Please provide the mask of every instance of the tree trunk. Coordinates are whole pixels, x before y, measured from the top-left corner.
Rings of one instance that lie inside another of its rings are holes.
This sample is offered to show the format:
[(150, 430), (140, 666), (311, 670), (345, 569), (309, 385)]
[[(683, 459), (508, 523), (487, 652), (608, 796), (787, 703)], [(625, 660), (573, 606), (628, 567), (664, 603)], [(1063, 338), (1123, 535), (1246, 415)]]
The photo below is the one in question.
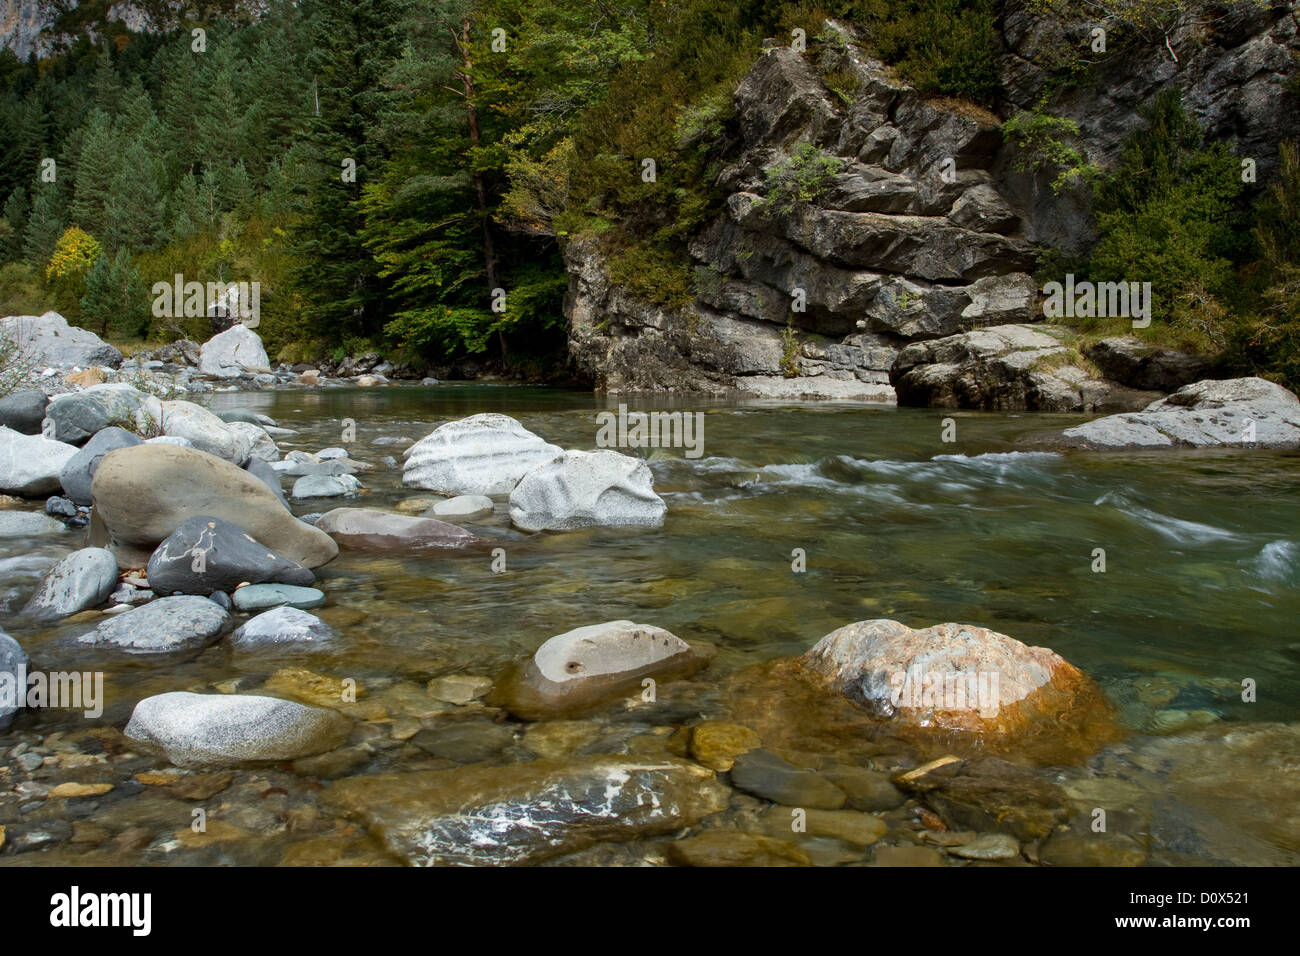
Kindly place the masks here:
[[(498, 265), (488, 212), (486, 187), (481, 171), (475, 170), (473, 177), (479, 216), (482, 231), (485, 268), (489, 301), (493, 300), (494, 290), (500, 288), (498, 277)], [(469, 36), (471, 21), (466, 17), (462, 22), (458, 46), (462, 59), (461, 79), (463, 84), (469, 134), (472, 151), (476, 151), (480, 141), (480, 131), (474, 97), (474, 88), (471, 72), (472, 65), (469, 54)], [(498, 338), (503, 366), (507, 359), (507, 351), (504, 333), (498, 330)]]

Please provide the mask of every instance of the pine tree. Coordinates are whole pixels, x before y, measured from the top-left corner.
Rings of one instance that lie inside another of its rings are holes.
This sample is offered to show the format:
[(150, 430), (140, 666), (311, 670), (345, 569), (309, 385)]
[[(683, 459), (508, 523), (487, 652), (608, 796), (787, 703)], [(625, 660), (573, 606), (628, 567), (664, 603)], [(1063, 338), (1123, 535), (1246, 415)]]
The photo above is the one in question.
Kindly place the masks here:
[(121, 248), (112, 259), (104, 252), (99, 255), (85, 280), (86, 291), (80, 302), (82, 316), (89, 323), (96, 324), (101, 336), (113, 333), (143, 337), (147, 334), (150, 314), (147, 290), (127, 251)]
[(164, 204), (158, 184), (153, 159), (142, 143), (133, 141), (123, 152), (121, 165), (113, 179), (105, 212), (107, 222), (105, 245), (112, 249), (130, 248), (139, 251), (146, 251), (155, 248), (163, 237), (164, 225)]
[(43, 184), (36, 192), (29, 221), (24, 235), (23, 246), (23, 258), (33, 266), (43, 267), (52, 254), (56, 244), (64, 229), (64, 210), (60, 192), (55, 184)]
[(119, 167), (118, 140), (112, 129), (108, 114), (97, 108), (91, 113), (83, 130), (83, 142), (70, 209), (71, 218), (79, 226), (97, 237), (104, 237), (107, 225), (105, 211), (112, 187), (115, 174)]
[[(382, 80), (400, 53), (404, 0), (361, 0), (345, 5), (322, 0), (308, 0), (303, 7), (311, 29), (312, 43), (307, 65), (315, 81), (319, 114), (312, 117), (306, 136), (310, 164), (304, 197), (305, 213), (293, 234), (295, 250), (303, 264), (296, 276), (309, 302), (309, 318), (318, 330), (335, 337), (376, 334), (384, 316), (384, 286), (377, 265), (360, 238), (366, 220), (359, 201), (363, 185), (380, 177), (386, 151), (375, 136), (391, 97)], [(344, 162), (355, 163), (355, 182), (344, 181)]]
[(26, 227), (30, 211), (30, 206), (26, 189), (20, 186), (9, 195), (0, 214), (8, 228), (3, 245), (0, 249), (0, 259), (11, 261), (21, 258), (23, 231)]

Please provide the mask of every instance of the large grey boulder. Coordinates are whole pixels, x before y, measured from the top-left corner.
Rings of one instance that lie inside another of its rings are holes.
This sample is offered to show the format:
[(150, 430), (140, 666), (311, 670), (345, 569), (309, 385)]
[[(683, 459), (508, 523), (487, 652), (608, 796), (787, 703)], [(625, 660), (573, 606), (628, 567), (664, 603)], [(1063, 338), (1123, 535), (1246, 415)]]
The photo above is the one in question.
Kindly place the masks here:
[(422, 771), (364, 776), (336, 782), (322, 798), (360, 816), (389, 851), (413, 865), (523, 865), (574, 852), (597, 843), (625, 841), (679, 830), (727, 807), (728, 791), (706, 767), (676, 758), (644, 759), (621, 756), (604, 756), (562, 760), (549, 759), (497, 767), (477, 764), (444, 771)]
[(162, 434), (162, 404), (156, 397), (147, 394), (126, 383), (108, 383), (89, 387), (81, 391), (53, 396), (46, 410), (46, 421), (50, 423), (47, 433), (57, 440), (79, 445), (104, 428), (116, 425), (138, 434)]
[(1136, 449), (1242, 447), (1300, 449), (1300, 398), (1280, 385), (1258, 378), (1251, 377), (1218, 381), (1202, 381), (1184, 387), (1164, 399), (1152, 403), (1140, 412), (1107, 416), (1063, 431), (1062, 440), (1067, 446), (1088, 449)]
[(162, 403), (162, 426), (165, 436), (186, 438), (193, 447), (241, 466), (250, 456), (254, 445), (248, 435), (223, 421), (216, 415), (202, 406), (186, 401), (168, 401)]
[(642, 679), (653, 676), (659, 680), (691, 673), (706, 662), (690, 645), (663, 628), (620, 620), (576, 628), (547, 640), (531, 657), (508, 668), (496, 684), (489, 701), (524, 719), (533, 720), (564, 713), (577, 713), (618, 696), (640, 691)]
[(229, 620), (229, 615), (220, 605), (203, 597), (184, 595), (160, 598), (112, 617), (77, 639), (80, 643), (94, 647), (139, 655), (197, 651), (219, 639)]
[(208, 515), (196, 515), (185, 520), (153, 552), (146, 567), (150, 588), (160, 595), (187, 594), (207, 596), (217, 591), (231, 593), (242, 583), (255, 584), (269, 582), (306, 586), (314, 584), (314, 576), (310, 570), (277, 554), (242, 528), (228, 521)]
[(9, 635), (0, 630), (0, 730), (8, 729), (16, 713), (25, 703), (27, 692), (27, 685), (26, 681), (28, 658), (20, 645)]
[(244, 438), (249, 446), (249, 459), (257, 458), (269, 463), (280, 460), (281, 452), (274, 439), (265, 427), (261, 424), (238, 421), (227, 422), (228, 429), (235, 434)]
[(111, 548), (124, 568), (145, 565), (155, 548), (187, 519), (199, 515), (212, 516), (255, 531), (259, 540), (278, 555), (309, 568), (319, 567), (336, 557), (338, 548), (330, 536), (295, 518), (261, 480), (227, 461), (195, 449), (150, 443), (110, 452), (102, 461), (91, 486), (95, 506), (91, 527), (92, 542)]
[(0, 492), (32, 498), (45, 497), (59, 492), (62, 488), (60, 476), (65, 466), (77, 453), (77, 448), (70, 444), (46, 438), (40, 435), (26, 435), (0, 425)]
[(402, 480), (405, 485), (436, 491), (449, 495), (488, 495), (509, 493), (529, 469), (559, 456), (563, 449), (546, 442), (509, 416), (486, 412), (441, 425), (406, 451)]
[(78, 505), (89, 506), (92, 500), (91, 491), (93, 476), (104, 456), (111, 451), (140, 444), (142, 440), (135, 434), (117, 426), (111, 426), (96, 433), (64, 466), (60, 474), (60, 482), (66, 496)]
[(44, 577), (35, 593), (24, 608), (23, 613), (42, 620), (51, 620), (68, 616), (104, 603), (117, 586), (119, 573), (116, 559), (108, 550), (100, 548), (86, 548), (77, 551), (62, 560)]
[(39, 434), (49, 398), (41, 389), (22, 389), (0, 398), (0, 425), (25, 434)]
[(630, 526), (659, 527), (663, 522), (668, 507), (654, 491), (652, 473), (644, 461), (608, 449), (593, 452), (567, 451), (561, 456), (528, 472), (510, 494), (510, 512), (512, 523), (525, 531), (568, 530), (593, 526)]
[(243, 324), (237, 324), (213, 337), (202, 345), (200, 352), (199, 370), (206, 375), (223, 378), (235, 377), (252, 370), (266, 370), (269, 366), (269, 360), (259, 336)]
[(121, 353), (92, 332), (69, 325), (65, 318), (51, 310), (38, 317), (29, 315), (0, 318), (0, 331), (15, 341), (25, 357), (43, 365), (63, 368), (86, 367), (96, 365), (116, 368), (121, 365), (123, 358)]
[(287, 761), (333, 749), (346, 740), (349, 722), (338, 713), (281, 699), (250, 695), (197, 694), (184, 692), (172, 692), (146, 698), (137, 704), (123, 733), (146, 749), (163, 754), (174, 765), (185, 768), (230, 767), (269, 761)]

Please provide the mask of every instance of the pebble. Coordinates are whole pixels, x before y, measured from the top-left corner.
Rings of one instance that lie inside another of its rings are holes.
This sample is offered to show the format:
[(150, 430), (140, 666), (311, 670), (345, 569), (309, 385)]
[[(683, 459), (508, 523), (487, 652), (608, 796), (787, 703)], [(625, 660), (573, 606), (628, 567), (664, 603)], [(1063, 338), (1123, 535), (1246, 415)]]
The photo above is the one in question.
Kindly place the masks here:
[(813, 771), (802, 769), (765, 750), (755, 750), (737, 756), (730, 775), (734, 786), (749, 793), (787, 806), (831, 810), (839, 809), (845, 805), (847, 798), (845, 792), (825, 778)]
[(965, 844), (949, 848), (948, 853), (965, 859), (982, 860), (1000, 860), (1016, 858), (1020, 855), (1020, 844), (1015, 838), (1005, 834), (984, 834)]

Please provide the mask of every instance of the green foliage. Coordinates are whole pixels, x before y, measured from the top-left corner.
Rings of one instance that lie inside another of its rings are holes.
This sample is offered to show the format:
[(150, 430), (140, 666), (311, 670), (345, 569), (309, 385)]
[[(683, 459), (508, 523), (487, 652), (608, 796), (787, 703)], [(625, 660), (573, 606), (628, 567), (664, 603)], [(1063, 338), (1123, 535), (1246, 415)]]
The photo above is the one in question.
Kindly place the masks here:
[(150, 320), (150, 300), (148, 292), (126, 249), (122, 248), (110, 259), (106, 253), (101, 253), (85, 279), (85, 292), (80, 301), (83, 320), (97, 328), (101, 336), (107, 336), (112, 332), (116, 338), (126, 335), (142, 338), (147, 334)]
[(955, 96), (989, 106), (996, 98), (1001, 86), (996, 60), (994, 21), (995, 9), (992, 0), (862, 0), (848, 5), (856, 21), (866, 25), (872, 46), (881, 58), (895, 66), (905, 79), (924, 93)]
[(687, 260), (670, 249), (639, 243), (615, 251), (607, 258), (607, 273), (612, 282), (649, 301), (671, 308), (681, 308), (690, 304), (693, 299), (692, 275)]
[(1269, 188), (1258, 204), (1256, 225), (1253, 234), (1261, 253), (1251, 307), (1245, 311), (1230, 336), (1232, 357), (1251, 372), (1278, 382), (1293, 390), (1300, 390), (1300, 143), (1286, 142), (1280, 146), (1278, 181)]
[(809, 143), (798, 143), (788, 158), (770, 168), (767, 173), (764, 202), (778, 214), (788, 213), (797, 206), (813, 202), (833, 184), (836, 175), (843, 171), (847, 161), (832, 155)]
[(1074, 121), (1048, 114), (1037, 108), (1031, 111), (1022, 111), (1001, 126), (1002, 134), (1016, 146), (1018, 153), (1016, 163), (1017, 169), (1035, 171), (1047, 166), (1058, 171), (1052, 182), (1053, 192), (1058, 193), (1064, 188), (1081, 184), (1092, 185), (1100, 176), (1100, 169), (1088, 160), (1083, 151), (1066, 141), (1066, 137), (1076, 137), (1079, 133), (1079, 125)]
[(1223, 345), (1222, 311), (1235, 295), (1235, 266), (1249, 253), (1248, 233), (1238, 161), (1225, 144), (1206, 146), (1202, 129), (1184, 112), (1178, 90), (1160, 93), (1143, 112), (1149, 128), (1128, 139), (1117, 167), (1097, 183), (1095, 207), (1100, 238), (1091, 258), (1089, 278), (1098, 281), (1148, 281), (1152, 283), (1152, 319), (1174, 329), (1198, 334), (1207, 346)]
[(782, 358), (780, 363), (784, 377), (791, 378), (797, 376), (799, 371), (797, 360), (801, 344), (800, 339), (791, 319), (781, 333), (782, 347)]

